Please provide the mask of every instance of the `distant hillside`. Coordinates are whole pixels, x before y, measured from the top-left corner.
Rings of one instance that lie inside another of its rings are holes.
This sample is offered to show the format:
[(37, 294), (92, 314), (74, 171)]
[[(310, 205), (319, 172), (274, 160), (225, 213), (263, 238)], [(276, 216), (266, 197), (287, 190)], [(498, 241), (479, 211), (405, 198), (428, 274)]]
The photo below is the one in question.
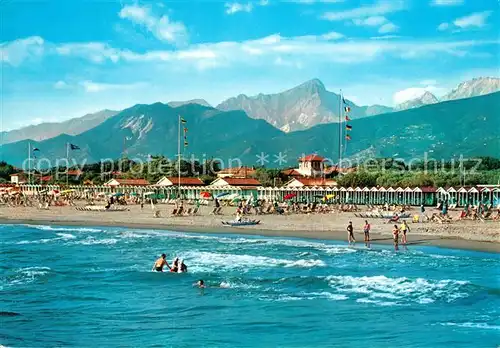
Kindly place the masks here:
[[(327, 91), (323, 83), (317, 79), (313, 79), (287, 91), (275, 94), (260, 94), (253, 97), (249, 97), (243, 94), (225, 101), (216, 107), (221, 110), (243, 110), (252, 118), (265, 120), (269, 123), (285, 132), (291, 132), (306, 129), (319, 124), (338, 122), (340, 98), (338, 94)], [(354, 119), (392, 111), (392, 108), (383, 106), (363, 107), (358, 106), (351, 101), (347, 101), (351, 109), (350, 116)]]
[(30, 139), (40, 141), (54, 137), (61, 134), (77, 135), (95, 127), (118, 113), (118, 111), (108, 110), (103, 110), (98, 112), (82, 116), (58, 123), (42, 123), (37, 125), (33, 125), (11, 131), (1, 132), (0, 135), (4, 144), (15, 142), (26, 139)]
[[(182, 115), (187, 121), (189, 146), (184, 151), (185, 156), (195, 155), (201, 160), (212, 157), (224, 160), (226, 165), (230, 158), (240, 158), (245, 164), (254, 165), (261, 152), (268, 155), (266, 165), (272, 167), (279, 166), (275, 156), (281, 152), (287, 159), (281, 166), (295, 165), (298, 157), (304, 153), (316, 153), (336, 159), (338, 151), (338, 124), (319, 125), (303, 131), (284, 133), (264, 121), (250, 118), (242, 111), (225, 112), (195, 104), (190, 104), (175, 108), (159, 103), (149, 105), (137, 105), (123, 111), (94, 128), (76, 136), (63, 135), (32, 144), (40, 149), (40, 156), (53, 160), (65, 157), (65, 144), (69, 142), (80, 146), (81, 150), (72, 151), (71, 157), (80, 160), (87, 159), (88, 163), (98, 161), (103, 158), (118, 158), (122, 155), (125, 141), (127, 154), (130, 158), (139, 157), (145, 158), (149, 154), (163, 154), (173, 159), (177, 150), (178, 114)], [(449, 159), (462, 155), (466, 157), (481, 156), (498, 156), (500, 141), (498, 134), (500, 123), (500, 92), (484, 96), (434, 104), (414, 109), (358, 119), (350, 122), (353, 128), (351, 132), (352, 140), (347, 143), (347, 156), (352, 158), (381, 157), (395, 157), (404, 159), (421, 158), (428, 152), (428, 158)], [(19, 167), (26, 157), (28, 147), (27, 140), (2, 146), (2, 159)]]
[(176, 107), (177, 107), (189, 104), (197, 104), (208, 107), (212, 107), (211, 106), (206, 100), (202, 99), (191, 99), (193, 100), (183, 101), (174, 101), (168, 102), (168, 105), (175, 108)]

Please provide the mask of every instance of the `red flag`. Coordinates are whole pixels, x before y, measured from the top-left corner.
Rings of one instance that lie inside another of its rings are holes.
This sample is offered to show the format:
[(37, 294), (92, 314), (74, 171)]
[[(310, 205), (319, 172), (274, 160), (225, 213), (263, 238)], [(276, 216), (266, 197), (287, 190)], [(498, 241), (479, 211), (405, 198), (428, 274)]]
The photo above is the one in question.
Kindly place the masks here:
[(346, 136), (346, 140), (351, 140), (351, 137), (348, 133)]
[(347, 121), (350, 121), (351, 120), (347, 114), (345, 117), (346, 122)]

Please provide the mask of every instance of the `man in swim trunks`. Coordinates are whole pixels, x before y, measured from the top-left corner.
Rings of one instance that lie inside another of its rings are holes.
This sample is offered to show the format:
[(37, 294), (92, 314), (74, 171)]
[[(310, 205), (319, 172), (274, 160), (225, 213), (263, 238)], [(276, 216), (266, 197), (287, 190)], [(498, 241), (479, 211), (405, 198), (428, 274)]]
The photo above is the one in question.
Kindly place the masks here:
[(393, 236), (394, 240), (394, 244), (395, 250), (398, 250), (399, 240), (399, 233), (400, 231), (397, 225), (394, 225)]
[(160, 258), (158, 258), (154, 264), (153, 269), (151, 270), (158, 272), (163, 272), (163, 269), (165, 265), (170, 269), (171, 268), (166, 260), (166, 254), (162, 254)]
[(365, 220), (364, 231), (364, 239), (365, 243), (369, 243), (370, 241), (370, 231), (371, 227), (367, 220)]
[(350, 221), (347, 227), (348, 235), (348, 241), (350, 246), (351, 242), (353, 245), (355, 242), (355, 240), (353, 232), (353, 226), (351, 221)]

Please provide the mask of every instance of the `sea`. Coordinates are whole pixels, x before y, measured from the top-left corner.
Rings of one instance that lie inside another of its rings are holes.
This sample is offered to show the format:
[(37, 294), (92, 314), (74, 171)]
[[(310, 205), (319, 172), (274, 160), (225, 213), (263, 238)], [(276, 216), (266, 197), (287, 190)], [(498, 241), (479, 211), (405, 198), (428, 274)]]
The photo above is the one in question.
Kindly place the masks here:
[[(396, 251), (389, 245), (372, 244), (368, 249), (362, 242), (350, 248), (345, 242), (208, 233), (188, 233), (113, 227), (17, 225), (0, 225), (0, 345), (7, 347), (445, 347), (499, 347), (500, 340), (500, 254), (488, 253), (414, 245)], [(169, 262), (176, 256), (184, 259), (189, 271), (184, 274), (151, 272), (153, 262), (164, 252)], [(193, 285), (202, 278), (208, 287), (201, 289)]]

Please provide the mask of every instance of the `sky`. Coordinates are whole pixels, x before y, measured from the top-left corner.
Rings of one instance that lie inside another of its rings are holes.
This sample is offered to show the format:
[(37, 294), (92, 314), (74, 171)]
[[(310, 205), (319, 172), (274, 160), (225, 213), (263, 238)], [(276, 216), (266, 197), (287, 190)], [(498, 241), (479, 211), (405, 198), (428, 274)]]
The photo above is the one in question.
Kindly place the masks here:
[(481, 76), (500, 76), (500, 13), (498, 0), (293, 0), (287, 2), (268, 0), (227, 2), (221, 1), (128, 1), (68, 0), (48, 1), (2, 0), (0, 4), (1, 96), (1, 130), (8, 130), (42, 122), (60, 121), (104, 109), (120, 110), (138, 103), (165, 102), (203, 98), (214, 106), (227, 98), (241, 94), (275, 93), (288, 89), (313, 78), (319, 78), (330, 91), (337, 92), (341, 89), (346, 97), (360, 105), (382, 104), (391, 106), (416, 97), (427, 90), (441, 97), (462, 81)]

